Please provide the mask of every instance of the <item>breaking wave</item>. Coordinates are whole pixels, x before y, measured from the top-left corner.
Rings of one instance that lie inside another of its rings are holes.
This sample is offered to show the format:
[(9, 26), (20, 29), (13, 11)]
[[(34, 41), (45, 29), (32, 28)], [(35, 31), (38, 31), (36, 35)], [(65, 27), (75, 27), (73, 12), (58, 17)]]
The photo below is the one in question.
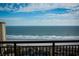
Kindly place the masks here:
[(29, 39), (41, 40), (45, 39), (46, 40), (78, 40), (79, 38), (79, 36), (57, 36), (53, 35), (49, 36), (49, 35), (42, 36), (34, 35), (36, 36), (30, 35), (7, 35), (7, 39), (12, 40), (31, 40)]

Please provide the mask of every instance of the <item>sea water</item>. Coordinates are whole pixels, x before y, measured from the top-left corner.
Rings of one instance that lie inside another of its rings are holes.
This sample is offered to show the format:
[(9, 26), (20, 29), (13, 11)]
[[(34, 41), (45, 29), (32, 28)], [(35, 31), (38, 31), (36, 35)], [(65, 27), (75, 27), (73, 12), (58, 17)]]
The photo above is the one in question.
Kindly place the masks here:
[(79, 26), (7, 26), (6, 28), (7, 32), (6, 30), (7, 36), (7, 40), (34, 40), (32, 39), (37, 40), (76, 40), (77, 39), (78, 41), (79, 37)]

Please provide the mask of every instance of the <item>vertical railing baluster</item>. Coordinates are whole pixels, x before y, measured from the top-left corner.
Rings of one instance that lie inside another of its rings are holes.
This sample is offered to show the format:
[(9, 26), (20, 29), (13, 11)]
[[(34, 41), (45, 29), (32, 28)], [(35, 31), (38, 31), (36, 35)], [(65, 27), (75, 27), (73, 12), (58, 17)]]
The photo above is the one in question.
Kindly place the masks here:
[(48, 53), (47, 48), (48, 46), (45, 47), (46, 55), (47, 57), (47, 51)]
[(42, 50), (41, 49), (41, 53), (42, 51), (41, 56), (44, 56), (44, 53), (43, 46), (41, 46)]
[(2, 52), (3, 46), (1, 46), (1, 55), (2, 57)]
[(51, 51), (52, 53), (51, 48), (51, 46), (49, 46), (49, 50), (50, 48), (49, 52), (49, 56), (51, 56)]
[(38, 57), (39, 55), (39, 45), (38, 47)]
[(56, 56), (58, 56), (59, 48), (59, 46), (57, 46), (56, 54), (57, 52)]
[(2, 48), (2, 43), (0, 43), (0, 56), (2, 56), (2, 50), (1, 52)]
[(75, 56), (78, 56), (78, 51), (77, 53), (78, 48), (77, 47), (79, 46), (75, 45), (76, 52)]
[(32, 46), (30, 46), (30, 56), (32, 56)]
[(48, 46), (49, 48), (49, 52), (48, 50), (49, 55), (47, 56), (50, 56), (50, 46)]
[[(73, 54), (75, 57), (76, 53), (75, 45), (74, 45), (71, 47), (75, 50), (73, 50)], [(74, 55), (74, 53), (75, 53), (75, 54)]]
[(65, 46), (64, 44), (63, 47), (63, 56), (65, 56), (65, 48), (64, 50)]
[(34, 46), (34, 56), (36, 56), (36, 46)]
[(7, 52), (6, 50), (7, 54), (6, 54), (8, 57), (8, 45), (7, 48)]
[(67, 44), (65, 50), (66, 48), (66, 57), (67, 55), (67, 51), (68, 53), (67, 48)]
[(60, 44), (59, 47), (58, 56), (61, 55), (61, 50), (60, 46), (61, 48)]
[(37, 56), (37, 46), (35, 46), (35, 50), (36, 54), (35, 56)]
[(42, 51), (42, 46), (40, 47), (41, 51), (41, 57), (43, 52)]
[(24, 51), (24, 45), (22, 48), (22, 55), (23, 57), (25, 52)]
[(40, 47), (40, 57), (41, 55), (41, 45)]
[(46, 54), (45, 47), (47, 46), (45, 46), (43, 47), (44, 51), (44, 56), (46, 56)]
[(28, 54), (30, 57), (30, 46), (28, 46)]
[[(46, 46), (44, 46), (44, 53), (45, 51), (44, 56), (46, 56)], [(49, 53), (50, 53), (50, 52), (49, 51)]]
[(33, 57), (35, 52), (34, 51), (34, 46), (32, 47), (33, 49), (32, 48), (33, 53)]
[(54, 46), (56, 47), (55, 52), (55, 56), (57, 56), (58, 46)]
[(6, 47), (3, 47), (3, 51), (4, 51), (3, 54), (5, 57), (6, 55), (4, 52), (7, 52), (5, 51)]
[(19, 57), (20, 55), (20, 46), (18, 46), (18, 53), (17, 51)]
[(40, 56), (44, 56), (44, 51), (43, 46), (41, 46), (42, 48), (42, 54), (41, 52), (42, 55)]
[(75, 45), (76, 53), (77, 56), (79, 56), (79, 52), (78, 45)]
[(22, 46), (20, 46), (20, 57), (22, 54)]
[[(59, 51), (60, 51), (60, 54), (59, 54), (60, 56), (62, 55), (62, 51), (63, 49), (62, 49), (62, 46), (60, 45), (60, 50)], [(62, 50), (61, 49), (62, 49)]]
[(22, 48), (21, 53), (22, 53), (21, 56), (23, 56), (23, 46), (21, 46), (21, 50)]
[[(76, 53), (75, 45), (72, 46), (74, 50), (73, 53), (75, 57)], [(74, 53), (75, 51), (75, 55)]]
[(10, 45), (10, 56), (12, 56), (12, 47)]
[(40, 57), (40, 45), (39, 48), (39, 54), (38, 54)]
[(54, 53), (55, 51), (54, 47), (55, 49), (55, 42), (51, 43), (54, 45), (52, 45), (53, 49), (53, 56), (56, 54)]
[(69, 46), (70, 45), (66, 45), (68, 46), (68, 57), (70, 55)]
[(25, 45), (25, 54), (27, 57), (27, 49)]
[(62, 55), (62, 51), (61, 50), (62, 46), (60, 44), (60, 50), (58, 51), (60, 51), (59, 55), (61, 56)]
[(72, 45), (69, 45), (69, 57), (70, 55), (70, 46)]
[(46, 46), (46, 54), (48, 57), (48, 46)]
[(14, 54), (16, 57), (16, 43), (14, 41)]
[(23, 46), (23, 55), (24, 57), (26, 53), (25, 49), (25, 46)]
[(26, 57), (28, 54), (28, 46), (26, 46)]
[(51, 53), (52, 55), (52, 50), (51, 49), (52, 49), (50, 45), (50, 51), (49, 50), (50, 56), (52, 56)]
[[(1, 56), (1, 46), (0, 46), (0, 56)], [(1, 44), (0, 44), (1, 45)]]
[(25, 54), (25, 50), (23, 45), (22, 56), (26, 55)]
[(76, 45), (76, 50), (77, 48), (76, 52), (77, 50), (77, 54), (79, 57), (79, 45)]
[(24, 50), (24, 47), (22, 45), (22, 57), (24, 53), (23, 54)]
[(32, 46), (30, 46), (30, 56), (32, 56)]
[(76, 53), (74, 53), (74, 45), (72, 45), (71, 48), (72, 52), (71, 50), (72, 56)]
[(24, 45), (25, 52), (24, 50), (25, 55), (26, 57), (26, 47)]
[(74, 45), (75, 51), (75, 57), (77, 54), (77, 49), (76, 45)]
[(38, 46), (38, 57), (40, 53), (40, 46)]
[(34, 53), (34, 46), (32, 46), (32, 56), (35, 56), (33, 55)]
[(2, 49), (2, 56), (4, 56), (3, 50), (4, 52), (4, 46)]
[[(48, 52), (47, 50), (48, 55), (46, 56), (50, 56), (50, 46), (46, 46), (48, 47)], [(46, 52), (45, 51), (45, 53), (46, 53)]]
[(44, 46), (44, 52), (45, 52), (44, 56), (46, 56), (46, 46)]
[(39, 46), (37, 46), (37, 57), (39, 53)]

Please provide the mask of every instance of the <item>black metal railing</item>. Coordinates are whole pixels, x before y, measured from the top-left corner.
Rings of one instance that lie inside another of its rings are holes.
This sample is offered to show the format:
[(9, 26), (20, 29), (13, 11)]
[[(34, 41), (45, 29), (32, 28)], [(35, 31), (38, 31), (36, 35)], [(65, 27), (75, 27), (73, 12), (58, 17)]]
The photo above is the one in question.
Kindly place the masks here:
[(79, 56), (79, 40), (69, 40), (65, 41), (4, 41), (0, 42), (0, 56)]

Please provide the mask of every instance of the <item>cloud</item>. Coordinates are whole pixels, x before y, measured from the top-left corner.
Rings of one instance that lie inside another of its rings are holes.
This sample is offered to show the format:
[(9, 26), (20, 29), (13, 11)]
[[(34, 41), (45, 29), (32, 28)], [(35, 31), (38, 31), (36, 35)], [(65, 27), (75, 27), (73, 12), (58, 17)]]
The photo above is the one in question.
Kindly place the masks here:
[(20, 9), (21, 8), (28, 6), (28, 3), (0, 3), (0, 11), (9, 11), (13, 12), (14, 10), (14, 12)]
[(63, 8), (54, 8), (56, 9), (47, 10), (48, 13), (59, 14), (63, 14), (72, 12), (71, 11), (71, 9)]
[[(25, 7), (21, 9), (20, 9), (16, 12), (34, 12), (34, 13), (38, 11), (39, 12), (41, 13), (39, 14), (45, 14), (43, 15), (48, 14), (56, 14), (58, 16), (59, 14), (61, 18), (63, 13), (64, 17), (66, 14), (66, 12), (69, 16), (67, 17), (68, 19), (70, 15), (73, 16), (69, 18), (75, 18), (77, 19), (79, 16), (78, 17), (79, 13), (79, 3), (37, 3), (35, 4), (31, 4), (27, 7)], [(36, 14), (38, 14), (37, 12)]]
[[(24, 6), (23, 8), (22, 4), (16, 12), (16, 8), (18, 8), (18, 6), (16, 7), (12, 7), (16, 5), (13, 5), (9, 6), (11, 5), (6, 5), (6, 6), (5, 8), (3, 4), (3, 7), (0, 7), (1, 8), (0, 11), (1, 11), (0, 14), (0, 19), (4, 19), (0, 21), (5, 21), (6, 22), (8, 26), (79, 26), (79, 5), (78, 7), (79, 4), (75, 3), (77, 4), (71, 4), (73, 3), (68, 4), (64, 3), (53, 3), (55, 4), (51, 3), (39, 3), (41, 4), (37, 3), (33, 4), (35, 3), (31, 4), (27, 5), (29, 6)], [(3, 8), (6, 12), (6, 10), (8, 11), (9, 9), (9, 11), (13, 10), (13, 12), (11, 13), (9, 12), (8, 14), (7, 11), (6, 14), (3, 10)], [(8, 8), (11, 8), (11, 10), (6, 7), (11, 6)]]
[(72, 7), (79, 5), (76, 3), (35, 3), (31, 4), (27, 7), (25, 7), (21, 9), (18, 10), (18, 12), (28, 12), (37, 11), (41, 11), (48, 10), (56, 8), (71, 8), (69, 9), (74, 8)]
[(33, 3), (31, 4), (27, 7), (25, 7), (21, 9), (18, 10), (18, 12), (27, 12), (38, 11), (42, 11), (52, 9), (52, 5), (54, 4), (49, 3), (51, 4), (47, 3)]
[(32, 19), (19, 18), (1, 18), (3, 22), (4, 21), (5, 21), (7, 26), (79, 26), (79, 20), (70, 19), (72, 20), (68, 19), (62, 19), (64, 20), (58, 19), (40, 19), (40, 18), (37, 20), (38, 19), (34, 19), (30, 20)]
[(79, 4), (77, 3), (0, 3), (0, 11), (9, 11), (22, 12), (29, 12), (38, 11), (42, 11), (43, 12), (47, 10), (51, 10), (59, 8), (68, 9), (73, 9), (74, 11), (74, 9), (78, 10), (79, 8)]

